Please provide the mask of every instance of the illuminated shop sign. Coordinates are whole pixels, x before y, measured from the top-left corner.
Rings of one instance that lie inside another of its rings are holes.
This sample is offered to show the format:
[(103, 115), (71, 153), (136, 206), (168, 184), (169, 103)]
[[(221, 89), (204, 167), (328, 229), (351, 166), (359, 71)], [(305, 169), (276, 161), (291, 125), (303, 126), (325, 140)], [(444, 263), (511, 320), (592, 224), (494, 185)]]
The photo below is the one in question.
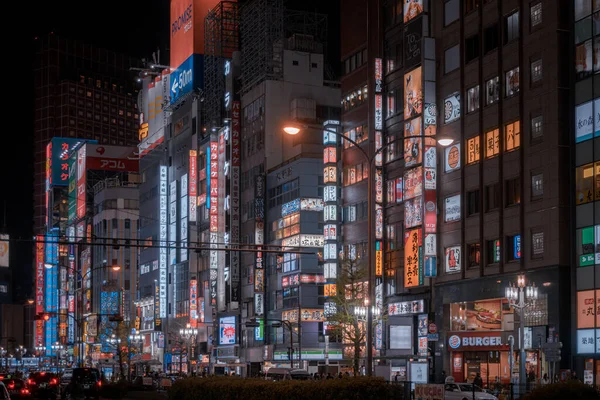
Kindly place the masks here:
[(160, 246), (159, 253), (159, 286), (160, 308), (160, 318), (167, 318), (167, 184), (167, 166), (160, 166), (159, 175), (160, 175), (159, 186), (159, 201), (160, 205), (159, 209), (160, 213), (159, 222), (159, 242)]

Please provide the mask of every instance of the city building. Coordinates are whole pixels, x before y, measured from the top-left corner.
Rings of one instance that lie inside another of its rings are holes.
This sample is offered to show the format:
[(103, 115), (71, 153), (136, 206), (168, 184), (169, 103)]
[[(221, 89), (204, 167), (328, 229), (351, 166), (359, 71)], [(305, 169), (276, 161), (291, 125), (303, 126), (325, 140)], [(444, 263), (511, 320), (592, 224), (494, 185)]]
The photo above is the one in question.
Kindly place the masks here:
[[(572, 155), (573, 164), (569, 175), (574, 182), (575, 196), (571, 201), (574, 206), (574, 211), (571, 215), (573, 232), (575, 236), (571, 236), (571, 242), (575, 249), (571, 264), (575, 270), (572, 297), (577, 318), (572, 320), (572, 331), (571, 350), (576, 356), (573, 368), (585, 383), (599, 385), (600, 381), (600, 137), (600, 80), (597, 74), (600, 70), (598, 55), (598, 44), (600, 40), (600, 3), (581, 1), (573, 1), (573, 15), (570, 9), (565, 12), (569, 28), (573, 35), (574, 50), (570, 52), (567, 60), (575, 59), (574, 68), (572, 63), (567, 65), (571, 73), (570, 80), (573, 84), (574, 90), (569, 98), (574, 100), (574, 120), (570, 120), (568, 127), (574, 129), (574, 134), (570, 134), (568, 139), (575, 149)], [(573, 109), (569, 105), (568, 112)]]
[[(342, 131), (364, 147), (375, 163), (374, 191), (369, 193), (366, 179), (373, 176), (360, 152), (344, 143), (342, 157), (342, 203), (344, 210), (367, 201), (373, 208), (343, 221), (343, 255), (366, 255), (374, 267), (375, 291), (370, 293), (381, 313), (388, 315), (383, 328), (374, 333), (374, 365), (385, 365), (389, 372), (411, 381), (439, 380), (443, 371), (462, 382), (480, 372), (486, 385), (497, 377), (508, 383), (520, 368), (518, 324), (525, 324), (526, 369), (536, 374), (551, 373), (551, 364), (542, 349), (547, 342), (571, 343), (571, 306), (560, 299), (570, 296), (570, 178), (565, 172), (570, 159), (567, 132), (571, 115), (565, 91), (571, 83), (566, 69), (551, 61), (568, 59), (568, 32), (569, 22), (563, 8), (555, 3), (539, 2), (450, 0), (436, 6), (426, 1), (397, 2), (347, 1), (341, 4), (342, 114)], [(520, 316), (505, 298), (505, 289), (522, 274), (539, 288), (539, 299)], [(571, 368), (571, 350), (564, 347), (559, 368)], [(374, 213), (373, 226), (368, 226), (368, 214)], [(509, 337), (514, 338), (514, 353), (510, 352)], [(383, 152), (381, 161), (374, 156), (377, 149)]]

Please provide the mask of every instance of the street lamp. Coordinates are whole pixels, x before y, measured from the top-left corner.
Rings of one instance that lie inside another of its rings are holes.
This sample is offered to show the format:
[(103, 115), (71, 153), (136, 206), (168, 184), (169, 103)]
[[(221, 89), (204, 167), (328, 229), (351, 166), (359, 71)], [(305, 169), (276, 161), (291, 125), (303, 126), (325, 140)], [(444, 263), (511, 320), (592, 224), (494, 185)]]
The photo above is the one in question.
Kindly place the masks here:
[[(538, 298), (538, 289), (534, 283), (531, 285), (526, 285), (525, 275), (519, 275), (517, 279), (517, 285), (510, 283), (505, 289), (505, 295), (511, 305), (519, 315), (520, 322), (519, 331), (519, 348), (520, 354), (519, 377), (520, 390), (524, 387), (526, 378), (525, 361), (524, 337), (525, 331), (525, 308), (533, 306)], [(511, 367), (511, 375), (512, 373), (512, 365)]]
[(53, 345), (51, 345), (51, 348), (54, 353), (55, 351), (56, 357), (56, 371), (57, 375), (59, 373), (60, 353), (63, 349), (64, 347), (57, 342)]
[[(191, 347), (191, 341), (195, 341), (195, 339), (198, 334), (198, 328), (191, 328), (191, 324), (187, 323), (186, 328), (181, 328), (179, 331), (180, 336), (186, 340), (188, 346), (187, 351), (188, 373), (192, 372), (191, 371), (191, 365), (190, 356), (191, 352), (189, 347)], [(180, 361), (180, 372), (181, 374), (182, 357), (183, 353), (181, 350), (179, 359)]]
[[(374, 227), (373, 208), (374, 177), (372, 165), (374, 160), (388, 147), (397, 143), (403, 143), (404, 137), (397, 138), (384, 144), (372, 154), (355, 141), (342, 134), (335, 129), (329, 129), (320, 125), (302, 124), (292, 121), (284, 123), (283, 130), (288, 135), (297, 135), (303, 130), (308, 130), (325, 131), (348, 142), (358, 149), (368, 164), (368, 179), (367, 198), (368, 214), (367, 212), (368, 236), (367, 242), (368, 248), (368, 256), (367, 260), (368, 272), (368, 296), (369, 304), (375, 304), (374, 298), (374, 263), (373, 250), (375, 243), (373, 235)], [(372, 309), (368, 307), (366, 316), (367, 324), (366, 332), (367, 366), (367, 374), (372, 376), (373, 368), (373, 316)], [(410, 138), (432, 139), (436, 140), (438, 144), (445, 147), (453, 144), (453, 139), (446, 137), (438, 137), (423, 135), (417, 135)]]
[(41, 369), (41, 367), (42, 361), (41, 363), (43, 353), (46, 351), (46, 347), (44, 346), (35, 346), (35, 349), (38, 355), (38, 369)]

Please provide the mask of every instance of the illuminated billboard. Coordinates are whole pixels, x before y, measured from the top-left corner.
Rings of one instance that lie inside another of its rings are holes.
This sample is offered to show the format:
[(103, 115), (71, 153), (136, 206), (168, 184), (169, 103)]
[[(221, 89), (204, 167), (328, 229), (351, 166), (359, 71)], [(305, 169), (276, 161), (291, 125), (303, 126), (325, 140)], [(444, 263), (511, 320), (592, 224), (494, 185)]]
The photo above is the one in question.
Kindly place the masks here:
[(415, 18), (423, 12), (423, 0), (405, 0), (403, 7), (404, 23), (408, 23), (410, 21)]
[(167, 318), (167, 252), (167, 171), (168, 166), (160, 166), (159, 175), (160, 178), (159, 183), (159, 232), (159, 242), (160, 246), (159, 255), (159, 283), (160, 313), (160, 318)]
[(422, 68), (418, 67), (404, 75), (404, 94), (405, 98), (404, 107), (404, 118), (407, 119), (421, 114), (423, 110), (423, 101), (422, 78)]
[(0, 234), (0, 267), (8, 267), (9, 265), (9, 235), (7, 234)]
[(80, 139), (68, 138), (54, 138), (47, 144), (47, 155), (48, 157), (46, 161), (47, 173), (47, 188), (55, 186), (67, 186), (69, 179), (69, 169), (68, 160), (70, 151), (84, 140)]
[(77, 152), (76, 185), (76, 218), (83, 218), (86, 213), (86, 146), (82, 146)]
[(195, 54), (190, 56), (173, 71), (170, 75), (170, 89), (169, 87), (170, 104), (175, 103), (178, 99), (191, 92), (196, 88), (202, 88), (203, 86), (202, 80), (203, 76), (203, 55)]
[(404, 239), (405, 248), (404, 251), (404, 286), (405, 288), (418, 286), (423, 284), (422, 257), (422, 229), (413, 229), (405, 232)]
[(88, 170), (96, 170), (130, 172), (139, 172), (139, 161), (136, 155), (137, 147), (112, 146), (108, 145), (87, 144), (85, 167)]
[(236, 343), (236, 316), (230, 316), (228, 317), (223, 317), (219, 319), (219, 345), (231, 345)]

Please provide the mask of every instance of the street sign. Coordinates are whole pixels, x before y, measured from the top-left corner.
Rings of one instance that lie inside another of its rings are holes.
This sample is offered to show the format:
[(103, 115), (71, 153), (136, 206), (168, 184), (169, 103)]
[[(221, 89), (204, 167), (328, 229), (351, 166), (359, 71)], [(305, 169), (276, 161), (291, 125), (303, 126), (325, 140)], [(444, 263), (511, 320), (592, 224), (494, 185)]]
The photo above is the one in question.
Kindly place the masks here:
[(437, 325), (435, 323), (431, 322), (428, 327), (429, 333), (433, 334), (437, 333)]

